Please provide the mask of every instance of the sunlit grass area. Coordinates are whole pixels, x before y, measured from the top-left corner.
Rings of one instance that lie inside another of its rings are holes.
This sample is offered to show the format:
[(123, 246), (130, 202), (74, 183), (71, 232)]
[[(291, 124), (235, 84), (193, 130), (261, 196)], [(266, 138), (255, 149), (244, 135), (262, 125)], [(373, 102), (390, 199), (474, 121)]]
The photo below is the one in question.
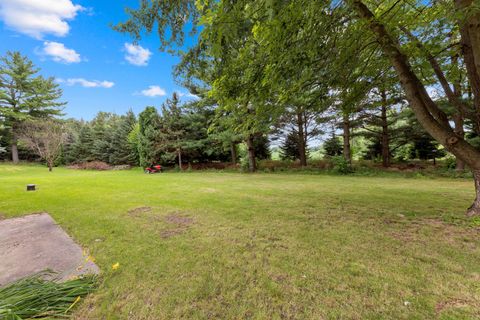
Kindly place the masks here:
[[(0, 214), (5, 218), (46, 211), (79, 243), (88, 250), (104, 273), (99, 289), (79, 304), (74, 314), (78, 319), (337, 319), (471, 319), (480, 317), (480, 221), (465, 218), (464, 213), (473, 198), (473, 186), (471, 180), (430, 178), (417, 179), (394, 176), (370, 177), (288, 174), (247, 174), (220, 172), (167, 173), (154, 175), (143, 174), (140, 170), (95, 172), (56, 168), (50, 174), (44, 167), (0, 165)], [(25, 192), (27, 183), (35, 183), (39, 189), (34, 192)], [(119, 263), (119, 268), (111, 272), (114, 263)]]

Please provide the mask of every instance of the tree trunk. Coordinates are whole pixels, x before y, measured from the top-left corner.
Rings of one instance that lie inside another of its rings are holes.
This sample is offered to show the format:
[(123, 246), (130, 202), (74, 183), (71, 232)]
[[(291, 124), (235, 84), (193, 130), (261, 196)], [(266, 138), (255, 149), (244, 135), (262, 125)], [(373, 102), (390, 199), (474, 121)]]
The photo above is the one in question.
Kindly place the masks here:
[(11, 150), (12, 156), (12, 160), (14, 164), (18, 164), (19, 163), (18, 146), (18, 138), (15, 124), (12, 124), (12, 129), (11, 127), (12, 133)]
[(346, 161), (351, 165), (352, 161), (351, 153), (350, 140), (350, 122), (349, 115), (344, 113), (343, 118), (343, 154)]
[[(464, 138), (464, 120), (462, 114), (458, 113), (456, 113), (453, 117), (455, 127), (454, 132), (460, 137)], [(457, 157), (456, 160), (456, 170), (459, 171), (464, 171), (465, 169), (465, 162), (461, 160), (461, 159)]]
[(400, 83), (405, 93), (411, 108), (414, 112), (418, 121), (431, 136), (444, 146), (458, 158), (462, 160), (476, 173), (475, 177), (475, 181), (477, 189), (477, 197), (473, 205), (469, 210), (469, 214), (475, 214), (479, 213), (478, 183), (480, 172), (480, 152), (462, 138), (457, 136), (450, 126), (447, 119), (444, 114), (433, 101), (428, 94), (423, 84), (414, 72), (406, 57), (399, 49), (398, 41), (393, 38), (386, 29), (384, 25), (379, 22), (365, 4), (360, 0), (349, 0), (357, 14), (366, 21), (369, 27), (376, 37), (384, 53), (390, 60), (400, 80)]
[(382, 135), (382, 166), (385, 167), (389, 167), (390, 165), (390, 157), (389, 134), (388, 126), (387, 109), (387, 98), (385, 90), (382, 90), (381, 93), (382, 100), (381, 113)]
[(53, 168), (53, 161), (47, 161), (48, 168), (49, 172), (51, 172)]
[[(474, 127), (477, 134), (480, 134), (480, 13), (470, 15), (465, 19), (460, 19), (458, 23), (461, 37), (461, 49), (471, 90), (473, 94), (474, 112)], [(457, 10), (464, 10), (470, 6), (472, 6), (472, 0), (455, 0), (455, 3)]]
[[(464, 128), (465, 111), (464, 108), (458, 108), (453, 116), (454, 124), (454, 131), (457, 135), (463, 139), (465, 135)], [(453, 94), (460, 102), (462, 94), (461, 79), (458, 75), (453, 82)], [(456, 157), (456, 171), (465, 171), (465, 163), (460, 159)], [(458, 55), (456, 54), (452, 56), (452, 66), (458, 69)]]
[(298, 112), (297, 115), (298, 139), (298, 148), (300, 164), (302, 167), (307, 165), (306, 153), (305, 136), (304, 127), (304, 123), (303, 112)]
[(178, 155), (178, 159), (179, 169), (182, 170), (183, 170), (182, 165), (182, 157), (181, 148), (179, 148), (177, 149)]
[(476, 197), (473, 203), (469, 209), (468, 208), (467, 215), (469, 216), (480, 215), (480, 170), (475, 170), (473, 171), (474, 181), (475, 187)]
[(256, 167), (256, 160), (254, 144), (253, 138), (254, 136), (250, 134), (246, 140), (248, 151), (249, 168), (249, 172), (255, 172), (257, 168)]
[(231, 160), (232, 164), (236, 164), (237, 162), (237, 144), (234, 142), (232, 142), (231, 145)]

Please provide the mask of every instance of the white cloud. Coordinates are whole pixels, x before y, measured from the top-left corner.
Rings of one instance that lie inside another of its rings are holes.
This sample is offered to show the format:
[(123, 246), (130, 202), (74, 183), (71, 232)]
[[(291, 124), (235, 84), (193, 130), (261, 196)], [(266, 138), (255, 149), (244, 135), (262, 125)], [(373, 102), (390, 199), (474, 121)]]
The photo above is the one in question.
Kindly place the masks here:
[(55, 61), (69, 64), (70, 63), (77, 63), (82, 60), (80, 55), (75, 50), (67, 48), (63, 43), (53, 42), (48, 41), (44, 42), (42, 50), (39, 52), (37, 52), (38, 54), (51, 57)]
[(160, 87), (155, 85), (152, 85), (147, 88), (149, 89), (145, 89), (141, 91), (141, 95), (143, 95), (149, 97), (155, 97), (164, 96), (166, 95), (166, 91)]
[(176, 93), (180, 96), (178, 97), (183, 97), (195, 99), (201, 99), (198, 96), (189, 92), (176, 91), (178, 92)]
[(64, 83), (69, 86), (78, 85), (88, 88), (100, 87), (103, 88), (110, 88), (114, 86), (114, 82), (108, 81), (91, 80), (87, 80), (83, 78), (70, 78), (65, 80), (60, 78), (55, 79), (59, 83)]
[(152, 54), (152, 52), (148, 49), (141, 47), (141, 46), (128, 43), (124, 43), (124, 49), (126, 52), (125, 59), (131, 64), (138, 66), (144, 66), (148, 65), (148, 61), (150, 58)]
[(69, 31), (69, 26), (66, 21), (75, 18), (77, 12), (84, 10), (82, 6), (73, 4), (71, 0), (0, 0), (0, 19), (4, 22), (6, 26), (16, 31), (38, 39), (42, 39), (44, 35), (49, 34), (57, 36), (65, 36)]

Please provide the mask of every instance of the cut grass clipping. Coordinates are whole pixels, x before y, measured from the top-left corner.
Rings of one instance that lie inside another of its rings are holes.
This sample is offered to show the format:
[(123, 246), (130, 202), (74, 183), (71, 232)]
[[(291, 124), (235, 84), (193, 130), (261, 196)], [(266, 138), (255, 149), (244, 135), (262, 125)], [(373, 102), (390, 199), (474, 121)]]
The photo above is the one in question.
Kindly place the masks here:
[(0, 289), (0, 319), (13, 320), (36, 318), (67, 318), (69, 312), (81, 298), (87, 295), (95, 289), (97, 282), (97, 277), (93, 275), (89, 275), (79, 278), (61, 283), (50, 280), (45, 280), (45, 276), (51, 276), (51, 272), (43, 272), (17, 281), (7, 286)]

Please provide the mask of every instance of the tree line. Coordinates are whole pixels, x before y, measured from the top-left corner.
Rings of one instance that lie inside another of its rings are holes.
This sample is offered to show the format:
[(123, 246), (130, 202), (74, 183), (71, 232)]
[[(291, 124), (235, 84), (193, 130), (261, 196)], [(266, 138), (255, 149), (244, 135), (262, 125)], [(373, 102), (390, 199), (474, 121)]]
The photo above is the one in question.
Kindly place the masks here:
[[(350, 166), (354, 151), (352, 145), (360, 135), (369, 142), (369, 156), (380, 158), (386, 167), (409, 145), (419, 157), (435, 157), (445, 151), (455, 155), (457, 170), (472, 170), (477, 196), (467, 213), (480, 214), (480, 153), (479, 149), (480, 119), (480, 14), (478, 4), (473, 0), (422, 1), (394, 0), (350, 0), (338, 1), (281, 0), (199, 1), (154, 0), (141, 2), (139, 9), (127, 9), (130, 19), (113, 27), (118, 31), (130, 34), (137, 42), (155, 26), (163, 49), (175, 50), (182, 46), (186, 31), (198, 32), (198, 41), (186, 51), (176, 50), (182, 59), (173, 72), (177, 80), (201, 99), (187, 108), (178, 105), (178, 97), (173, 97), (163, 106), (160, 113), (154, 108), (146, 108), (139, 116), (128, 140), (135, 145), (134, 153), (139, 164), (145, 165), (152, 161), (176, 161), (181, 167), (183, 159), (213, 155), (218, 159), (229, 150), (232, 161), (237, 159), (237, 147), (244, 145), (249, 171), (256, 171), (258, 155), (256, 143), (278, 134), (283, 140), (282, 153), (293, 152), (303, 166), (308, 162), (308, 143), (319, 136), (325, 123), (335, 125), (324, 149), (337, 147), (340, 134), (342, 149), (337, 151)], [(23, 115), (20, 105), (31, 106), (30, 102), (20, 103), (15, 99), (2, 96), (3, 117), (14, 155), (16, 125), (25, 119), (8, 113), (16, 109)], [(38, 117), (54, 115), (51, 109), (38, 108)], [(204, 130), (191, 129), (190, 122), (198, 118)], [(58, 94), (58, 88), (52, 88), (50, 95)]]
[[(147, 107), (137, 116), (130, 110), (124, 116), (100, 111), (91, 121), (73, 119), (59, 120), (64, 103), (56, 101), (61, 98), (61, 91), (55, 83), (49, 80), (45, 82), (56, 95), (44, 95), (28, 85), (35, 77), (36, 70), (28, 58), (18, 53), (9, 53), (4, 59), (3, 74), (16, 74), (17, 70), (24, 69), (25, 78), (18, 78), (3, 90), (5, 96), (12, 95), (10, 88), (15, 87), (12, 99), (16, 97), (36, 96), (36, 101), (21, 100), (10, 105), (5, 104), (2, 122), (2, 149), (0, 157), (14, 161), (19, 159), (32, 160), (39, 157), (46, 162), (50, 170), (56, 165), (64, 165), (96, 161), (101, 161), (111, 165), (128, 165), (145, 167), (155, 163), (175, 165), (181, 169), (188, 163), (226, 162), (237, 163), (248, 163), (245, 147), (241, 137), (216, 114), (217, 107), (211, 106), (203, 99), (187, 103), (181, 103), (178, 94), (174, 93), (158, 110), (154, 106)], [(388, 110), (389, 130), (386, 134), (389, 144), (386, 151), (382, 151), (384, 131), (380, 119), (386, 116), (386, 109), (375, 107), (357, 113), (357, 118), (350, 120), (351, 139), (364, 138), (361, 152), (357, 152), (357, 156), (364, 159), (383, 159), (384, 164), (389, 162), (390, 157), (404, 160), (417, 158), (428, 159), (437, 151), (436, 157), (441, 156), (440, 150), (430, 137), (416, 125), (411, 115), (401, 110)], [(298, 161), (300, 165), (307, 165), (310, 142), (324, 133), (328, 126), (333, 136), (325, 140), (323, 153), (328, 157), (343, 155), (342, 140), (336, 135), (343, 125), (335, 115), (324, 111), (288, 109), (264, 134), (257, 134), (253, 140), (255, 160), (271, 159), (270, 141), (278, 142), (281, 160)], [(50, 107), (38, 112), (37, 104)], [(405, 127), (411, 128), (406, 132)]]
[[(62, 91), (52, 77), (47, 79), (37, 75), (38, 70), (29, 59), (18, 52), (9, 52), (1, 59), (0, 81), (0, 157), (18, 163), (20, 159), (33, 160), (39, 157), (47, 163), (50, 171), (54, 165), (100, 161), (113, 165), (149, 166), (155, 163), (177, 165), (181, 170), (184, 163), (202, 163), (216, 161), (236, 163), (239, 159), (238, 145), (222, 132), (209, 132), (216, 119), (215, 111), (198, 103), (182, 104), (176, 92), (158, 109), (149, 105), (137, 117), (131, 110), (122, 115), (100, 111), (91, 121), (72, 119), (60, 119), (65, 102), (61, 102)], [(255, 147), (260, 158), (269, 156), (268, 142), (266, 137), (258, 137), (255, 141)]]
[(413, 114), (420, 127), (457, 158), (458, 168), (468, 167), (473, 173), (477, 197), (467, 213), (480, 215), (480, 151), (475, 143), (480, 133), (480, 9), (476, 0), (415, 1), (403, 0), (340, 0), (320, 1), (300, 0), (174, 1), (141, 1), (139, 9), (127, 9), (130, 19), (115, 26), (118, 31), (130, 34), (137, 42), (145, 33), (151, 33), (154, 25), (163, 49), (181, 47), (186, 31), (198, 32), (199, 41), (186, 52), (179, 51), (182, 61), (175, 70), (179, 80), (193, 92), (217, 106), (223, 122), (244, 140), (248, 147), (251, 170), (255, 170), (255, 159), (251, 142), (253, 137), (269, 130), (278, 119), (293, 110), (296, 115), (297, 139), (301, 151), (305, 143), (305, 111), (332, 111), (340, 121), (343, 131), (343, 155), (346, 161), (351, 162), (351, 128), (358, 115), (379, 107), (380, 114), (370, 117), (371, 123), (380, 124), (379, 129), (371, 132), (379, 139), (384, 165), (388, 166), (391, 137), (394, 133), (390, 111), (403, 102)]

